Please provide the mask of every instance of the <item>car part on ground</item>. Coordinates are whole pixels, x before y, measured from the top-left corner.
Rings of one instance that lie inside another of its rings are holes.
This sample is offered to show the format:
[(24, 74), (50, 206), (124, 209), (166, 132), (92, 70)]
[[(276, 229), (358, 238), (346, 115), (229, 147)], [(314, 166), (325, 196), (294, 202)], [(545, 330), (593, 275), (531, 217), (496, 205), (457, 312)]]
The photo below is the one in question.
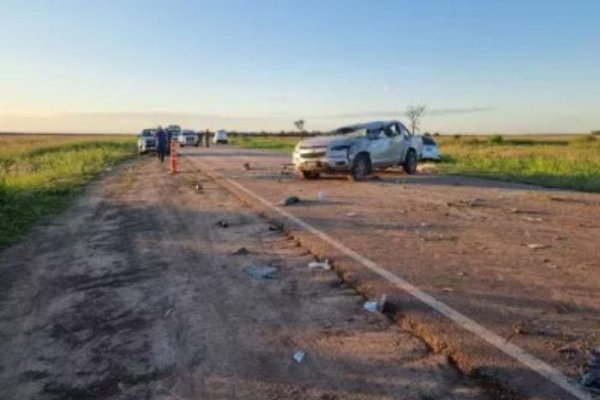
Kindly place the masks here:
[(357, 181), (364, 180), (376, 169), (398, 166), (403, 166), (406, 173), (415, 173), (417, 164), (421, 156), (423, 144), (420, 136), (412, 135), (400, 121), (378, 121), (348, 126), (337, 129), (330, 135), (315, 137), (301, 141), (296, 147), (293, 154), (293, 163), (296, 171), (300, 173), (305, 179), (317, 179), (322, 174), (345, 174)]

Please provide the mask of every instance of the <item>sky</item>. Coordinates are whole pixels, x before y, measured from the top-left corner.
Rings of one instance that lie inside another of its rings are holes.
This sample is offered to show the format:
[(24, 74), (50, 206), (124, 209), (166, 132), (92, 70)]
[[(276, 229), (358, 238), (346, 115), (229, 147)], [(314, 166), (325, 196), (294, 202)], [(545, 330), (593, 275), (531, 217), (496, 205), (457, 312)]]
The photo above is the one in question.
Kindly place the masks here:
[(421, 123), (421, 131), (449, 133), (538, 133), (588, 132), (600, 128), (600, 1), (508, 0), (215, 0), (209, 1), (153, 0), (0, 0), (0, 131), (49, 132), (136, 132), (146, 127), (174, 124), (193, 129), (267, 131), (294, 130), (293, 120), (304, 119), (307, 130), (328, 130), (342, 125), (374, 119), (407, 119), (402, 115), (409, 105), (424, 104), (428, 110)]

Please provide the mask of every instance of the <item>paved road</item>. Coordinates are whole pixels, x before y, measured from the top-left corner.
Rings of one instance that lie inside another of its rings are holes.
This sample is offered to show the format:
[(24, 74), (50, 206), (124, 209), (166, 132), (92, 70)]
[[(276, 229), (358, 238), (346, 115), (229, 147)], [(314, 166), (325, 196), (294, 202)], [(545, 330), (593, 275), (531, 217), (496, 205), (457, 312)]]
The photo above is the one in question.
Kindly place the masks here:
[[(182, 158), (184, 169), (211, 170), (231, 179), (274, 204), (291, 195), (298, 195), (303, 202), (285, 210), (409, 282), (514, 344), (561, 371), (571, 378), (578, 379), (588, 350), (600, 344), (600, 195), (537, 188), (532, 186), (497, 183), (476, 179), (430, 175), (406, 176), (398, 172), (389, 172), (370, 182), (354, 183), (342, 178), (302, 181), (287, 173), (284, 167), (291, 160), (280, 154), (231, 148), (215, 147), (208, 149), (184, 149)], [(424, 338), (437, 350), (449, 353), (463, 369), (499, 383), (531, 398), (548, 399), (570, 398), (565, 392), (487, 344), (384, 280), (368, 271), (315, 236), (300, 229), (292, 228), (292, 235), (317, 254), (334, 259), (343, 276), (368, 296), (387, 295), (394, 310), (405, 324)]]
[[(220, 186), (190, 170), (173, 178), (167, 174), (166, 165), (148, 157), (114, 171), (92, 186), (86, 195), (65, 213), (37, 229), (20, 244), (0, 252), (0, 399), (152, 399), (171, 400), (194, 399), (331, 399), (373, 400), (398, 399), (482, 400), (489, 398), (481, 389), (466, 381), (445, 356), (431, 352), (425, 342), (400, 329), (383, 315), (362, 310), (363, 297), (342, 282), (334, 272), (309, 270), (306, 265), (314, 257), (280, 232), (270, 230), (267, 223)], [(276, 279), (255, 281), (243, 269), (252, 265), (278, 267)], [(291, 358), (298, 349), (307, 353), (300, 364)], [(193, 188), (200, 179), (203, 188), (198, 194)], [(225, 220), (227, 229), (216, 223)]]

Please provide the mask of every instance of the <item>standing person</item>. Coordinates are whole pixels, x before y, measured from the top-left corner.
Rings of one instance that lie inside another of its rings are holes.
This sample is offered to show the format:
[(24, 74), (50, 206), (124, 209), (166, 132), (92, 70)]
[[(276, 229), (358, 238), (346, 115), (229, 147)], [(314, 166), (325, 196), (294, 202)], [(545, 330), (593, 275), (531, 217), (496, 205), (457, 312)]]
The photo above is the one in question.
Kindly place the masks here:
[(210, 147), (210, 131), (207, 129), (204, 135), (205, 137), (205, 147)]
[(156, 149), (157, 155), (161, 162), (163, 162), (167, 149), (167, 133), (162, 127), (160, 125), (156, 134)]

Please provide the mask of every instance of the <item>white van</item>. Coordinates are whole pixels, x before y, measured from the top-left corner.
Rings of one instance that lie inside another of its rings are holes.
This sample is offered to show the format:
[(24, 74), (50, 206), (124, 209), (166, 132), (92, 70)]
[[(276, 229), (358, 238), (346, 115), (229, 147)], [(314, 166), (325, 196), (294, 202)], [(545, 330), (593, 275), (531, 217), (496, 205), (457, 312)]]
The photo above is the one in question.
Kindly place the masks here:
[(227, 144), (228, 142), (228, 136), (226, 131), (224, 130), (220, 130), (216, 132), (213, 137), (213, 143), (218, 144)]

